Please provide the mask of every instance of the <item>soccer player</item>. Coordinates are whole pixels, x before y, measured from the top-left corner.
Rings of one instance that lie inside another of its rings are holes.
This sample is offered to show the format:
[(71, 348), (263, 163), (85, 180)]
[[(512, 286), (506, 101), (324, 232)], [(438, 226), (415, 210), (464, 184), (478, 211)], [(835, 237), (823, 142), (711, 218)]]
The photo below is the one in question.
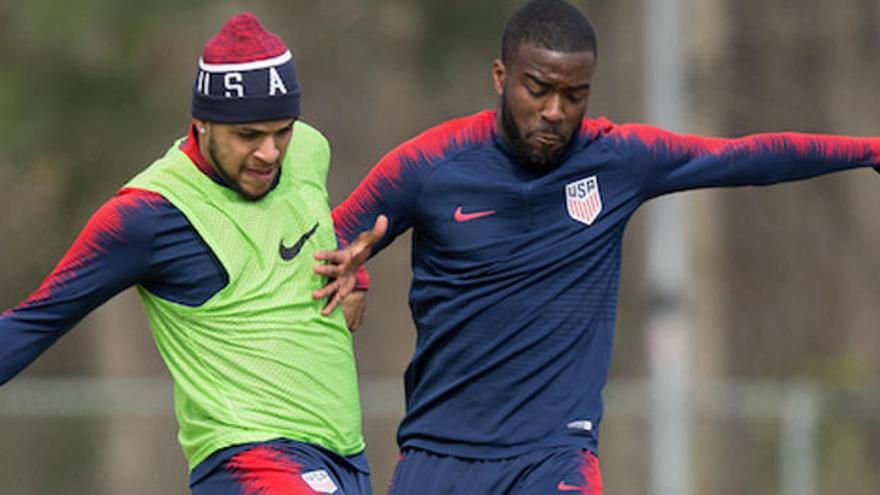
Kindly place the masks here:
[[(880, 139), (781, 133), (722, 139), (674, 134), (648, 125), (619, 125), (602, 118), (585, 118), (597, 56), (595, 33), (584, 15), (562, 0), (533, 0), (511, 17), (503, 35), (501, 58), (492, 66), (498, 108), (443, 123), (398, 146), (380, 161), (346, 201), (332, 212), (342, 245), (370, 227), (379, 214), (388, 216), (388, 232), (373, 251), (381, 250), (407, 229), (412, 229), (412, 282), (409, 301), (417, 332), (415, 352), (405, 374), (405, 415), (397, 433), (401, 456), (390, 489), (391, 495), (448, 493), (532, 495), (556, 493), (601, 494), (598, 441), (616, 315), (622, 239), (627, 222), (641, 204), (660, 195), (694, 188), (774, 184), (859, 167), (879, 165)], [(363, 255), (354, 248), (316, 255), (333, 264), (316, 267), (316, 273), (339, 277), (326, 291), (346, 290), (354, 283), (350, 274)]]
[(328, 142), (317, 130), (300, 120), (300, 89), (291, 53), (280, 38), (265, 30), (251, 13), (233, 16), (205, 46), (193, 86), (192, 119), (188, 134), (125, 186), (94, 214), (62, 260), (29, 299), (0, 315), (0, 384), (9, 380), (93, 309), (127, 287), (137, 285), (160, 352), (174, 380), (179, 440), (191, 470), (190, 483), (193, 494), (369, 494), (371, 490), (364, 445), (352, 339), (341, 309), (320, 314), (325, 304), (312, 298), (312, 292), (327, 282), (312, 271), (314, 251), (337, 247), (325, 186), (330, 154)]

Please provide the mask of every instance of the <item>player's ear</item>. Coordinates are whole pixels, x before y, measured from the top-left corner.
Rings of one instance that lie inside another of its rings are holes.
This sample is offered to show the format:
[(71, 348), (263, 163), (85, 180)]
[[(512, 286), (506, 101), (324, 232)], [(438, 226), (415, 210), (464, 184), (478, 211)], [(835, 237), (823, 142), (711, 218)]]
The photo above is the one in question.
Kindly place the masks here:
[(196, 131), (200, 134), (205, 134), (207, 126), (207, 123), (201, 119), (193, 118), (192, 121), (192, 125), (194, 125), (196, 129)]
[(492, 70), (493, 81), (495, 90), (498, 96), (501, 96), (503, 93), (504, 85), (506, 78), (506, 67), (500, 59), (496, 59), (493, 63)]

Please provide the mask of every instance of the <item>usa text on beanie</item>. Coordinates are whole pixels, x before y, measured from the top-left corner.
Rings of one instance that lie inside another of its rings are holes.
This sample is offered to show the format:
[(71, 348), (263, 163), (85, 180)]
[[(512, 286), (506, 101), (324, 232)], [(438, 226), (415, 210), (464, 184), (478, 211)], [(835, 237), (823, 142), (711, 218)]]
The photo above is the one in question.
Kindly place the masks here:
[(199, 69), (193, 87), (192, 116), (206, 121), (224, 123), (239, 123), (276, 120), (299, 117), (300, 111), (300, 89), (291, 53), (279, 37), (265, 30), (253, 14), (246, 12), (232, 17), (215, 36), (208, 41), (199, 62)]

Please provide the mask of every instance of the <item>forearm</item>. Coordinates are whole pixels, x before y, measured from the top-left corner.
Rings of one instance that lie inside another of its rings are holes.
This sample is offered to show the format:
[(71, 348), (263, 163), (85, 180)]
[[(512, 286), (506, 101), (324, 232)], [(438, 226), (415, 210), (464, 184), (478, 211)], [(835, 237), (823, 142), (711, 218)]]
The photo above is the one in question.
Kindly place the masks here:
[[(383, 238), (372, 247), (372, 254), (376, 253), (392, 242), (396, 237), (410, 227), (412, 210), (411, 203), (404, 193), (398, 190), (391, 190), (383, 195), (378, 193), (369, 183), (369, 176), (352, 194), (347, 200), (332, 210), (332, 215), (336, 235), (340, 247), (349, 246), (362, 233), (371, 229), (379, 216), (384, 215), (388, 220), (388, 228)], [(369, 283), (365, 272), (358, 272), (359, 285), (362, 281)]]
[(721, 186), (738, 185), (764, 185), (813, 177), (833, 172), (861, 167), (876, 166), (880, 163), (880, 139), (792, 133), (756, 135), (722, 142), (718, 151), (706, 153), (702, 158), (709, 161), (705, 168), (718, 168), (729, 167), (728, 171), (715, 172), (714, 180)]
[(842, 170), (880, 165), (880, 138), (863, 138), (795, 133), (758, 134), (735, 139), (708, 138), (675, 134), (646, 126), (633, 126), (625, 132), (641, 146), (633, 146), (644, 150), (644, 155), (636, 154), (637, 160), (644, 159), (646, 197), (652, 197), (671, 192), (695, 188), (761, 185), (804, 179)]
[(63, 258), (37, 289), (28, 298), (0, 316), (0, 383), (9, 380), (29, 364), (91, 311), (127, 287), (139, 282), (150, 266), (148, 255), (151, 236), (145, 232), (144, 209), (137, 209), (133, 196), (114, 198), (95, 213)]
[(22, 307), (24, 308), (9, 311), (0, 317), (0, 385), (12, 378), (31, 363), (59, 338), (67, 332), (82, 316), (72, 314), (66, 311), (58, 311), (47, 308), (42, 308)]
[(33, 361), (91, 311), (121, 290), (113, 287), (114, 283), (109, 278), (103, 277), (110, 283), (96, 284), (95, 268), (101, 263), (86, 261), (81, 265), (60, 264), (30, 297), (0, 317), (0, 383), (9, 380)]

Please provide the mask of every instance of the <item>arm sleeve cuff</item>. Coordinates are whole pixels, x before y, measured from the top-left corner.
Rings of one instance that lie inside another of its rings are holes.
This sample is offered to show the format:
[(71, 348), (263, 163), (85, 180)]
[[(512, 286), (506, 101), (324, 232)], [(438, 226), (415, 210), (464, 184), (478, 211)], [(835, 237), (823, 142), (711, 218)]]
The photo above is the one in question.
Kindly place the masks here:
[(361, 266), (356, 274), (356, 279), (354, 289), (357, 290), (368, 290), (370, 285), (370, 279), (369, 274), (365, 267)]

